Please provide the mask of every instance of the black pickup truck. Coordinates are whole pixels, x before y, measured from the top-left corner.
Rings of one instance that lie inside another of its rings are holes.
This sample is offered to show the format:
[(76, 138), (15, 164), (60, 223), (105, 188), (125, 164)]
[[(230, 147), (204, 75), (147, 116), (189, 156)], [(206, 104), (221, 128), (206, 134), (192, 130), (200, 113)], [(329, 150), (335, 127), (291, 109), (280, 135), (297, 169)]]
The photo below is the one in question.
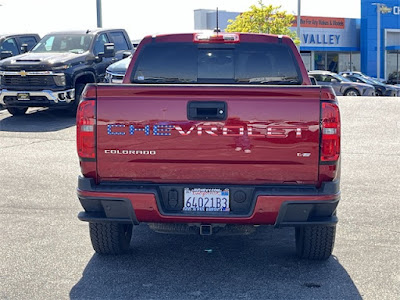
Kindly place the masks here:
[(28, 53), (5, 59), (0, 62), (0, 103), (13, 115), (23, 115), (29, 107), (59, 107), (75, 114), (80, 94), (87, 83), (95, 83), (104, 81), (105, 71), (110, 64), (130, 55), (134, 51), (128, 35), (124, 29), (99, 29), (95, 30), (60, 32), (51, 33), (43, 37), (41, 41)]
[(25, 53), (25, 52), (29, 51), (39, 42), (40, 38), (38, 34), (32, 34), (0, 34), (0, 60), (6, 58)]

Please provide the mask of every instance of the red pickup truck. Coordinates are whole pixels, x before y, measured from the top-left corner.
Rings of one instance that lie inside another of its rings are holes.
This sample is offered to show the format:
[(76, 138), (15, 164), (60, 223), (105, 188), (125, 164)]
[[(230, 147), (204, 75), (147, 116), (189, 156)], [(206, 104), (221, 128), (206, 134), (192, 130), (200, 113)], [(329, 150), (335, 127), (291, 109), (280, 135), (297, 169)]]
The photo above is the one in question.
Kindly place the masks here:
[(337, 219), (336, 210), (340, 197), (339, 181), (340, 173), (340, 118), (337, 100), (331, 87), (312, 86), (297, 49), (289, 37), (258, 34), (218, 33), (210, 35), (196, 33), (147, 36), (139, 45), (128, 68), (122, 84), (88, 84), (83, 92), (77, 115), (77, 146), (82, 174), (78, 183), (78, 197), (84, 209), (78, 216), (80, 220), (89, 222), (90, 236), (94, 250), (101, 254), (121, 254), (129, 249), (133, 226), (143, 222), (159, 232), (194, 232), (204, 235), (230, 233), (250, 233), (257, 225), (290, 226), (295, 228), (297, 255), (302, 258), (322, 260), (329, 258), (333, 249)]

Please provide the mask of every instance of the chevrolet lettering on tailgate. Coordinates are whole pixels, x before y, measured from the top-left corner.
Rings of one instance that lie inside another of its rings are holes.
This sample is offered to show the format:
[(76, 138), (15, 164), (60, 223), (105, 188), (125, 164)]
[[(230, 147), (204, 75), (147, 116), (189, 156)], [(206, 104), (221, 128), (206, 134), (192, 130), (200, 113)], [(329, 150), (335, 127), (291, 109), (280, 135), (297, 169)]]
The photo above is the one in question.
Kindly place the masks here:
[(203, 125), (191, 126), (189, 129), (185, 130), (180, 126), (159, 124), (153, 125), (144, 125), (144, 126), (132, 124), (127, 125), (123, 124), (109, 124), (107, 127), (107, 135), (135, 135), (135, 133), (141, 132), (146, 136), (171, 136), (173, 131), (178, 132), (180, 135), (185, 136), (192, 134), (200, 136), (204, 134), (212, 136), (231, 136), (231, 137), (248, 135), (254, 137), (281, 138), (286, 138), (290, 132), (295, 132), (296, 138), (302, 138), (302, 129), (308, 129), (304, 127), (288, 126), (271, 126), (258, 124), (256, 128), (251, 126), (222, 126), (218, 127), (214, 125), (202, 126)]

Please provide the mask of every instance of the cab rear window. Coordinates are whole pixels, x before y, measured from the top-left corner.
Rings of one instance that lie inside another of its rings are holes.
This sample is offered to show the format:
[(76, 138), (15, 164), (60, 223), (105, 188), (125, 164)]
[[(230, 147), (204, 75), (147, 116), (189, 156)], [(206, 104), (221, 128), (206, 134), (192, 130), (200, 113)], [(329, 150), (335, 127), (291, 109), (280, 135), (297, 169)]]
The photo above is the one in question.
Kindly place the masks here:
[(301, 84), (302, 80), (298, 66), (291, 49), (286, 44), (244, 43), (231, 45), (180, 43), (151, 43), (142, 48), (131, 76), (131, 83), (147, 84), (152, 83), (164, 84), (169, 83), (199, 83), (212, 84), (216, 83), (257, 84)]

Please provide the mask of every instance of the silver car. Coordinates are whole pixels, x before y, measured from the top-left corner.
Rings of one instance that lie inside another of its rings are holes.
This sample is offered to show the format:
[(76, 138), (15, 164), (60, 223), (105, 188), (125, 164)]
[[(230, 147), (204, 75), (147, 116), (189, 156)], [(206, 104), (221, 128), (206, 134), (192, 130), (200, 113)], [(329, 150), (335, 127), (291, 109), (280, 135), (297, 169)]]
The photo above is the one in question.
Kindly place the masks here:
[(366, 75), (360, 72), (341, 72), (340, 75), (354, 82), (358, 82), (372, 84), (375, 88), (375, 92), (377, 96), (400, 96), (400, 87), (393, 85), (386, 84), (376, 79)]
[(368, 84), (353, 82), (335, 73), (327, 71), (322, 71), (317, 70), (309, 72), (309, 76), (313, 76), (316, 80), (319, 85), (331, 85), (337, 96), (375, 96), (375, 89), (373, 85)]

